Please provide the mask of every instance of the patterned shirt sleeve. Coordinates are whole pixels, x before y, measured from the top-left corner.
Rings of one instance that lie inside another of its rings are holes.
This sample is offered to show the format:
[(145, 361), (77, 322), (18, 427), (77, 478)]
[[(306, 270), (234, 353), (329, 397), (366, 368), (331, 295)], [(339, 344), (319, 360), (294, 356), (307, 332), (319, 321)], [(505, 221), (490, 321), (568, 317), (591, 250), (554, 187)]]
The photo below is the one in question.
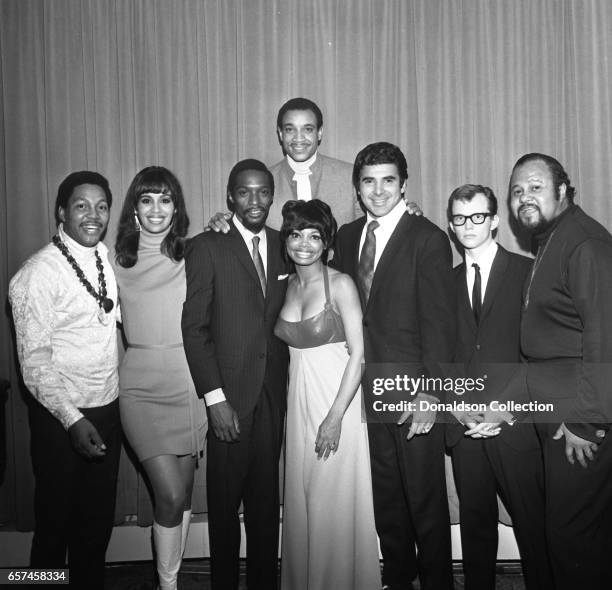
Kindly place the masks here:
[(59, 420), (66, 429), (84, 416), (72, 403), (67, 396), (61, 375), (54, 369), (52, 342), (52, 336), (57, 314), (53, 307), (53, 277), (46, 274), (40, 266), (26, 265), (11, 281), (9, 296), (11, 302), (16, 334), (17, 350), (24, 382), (34, 397), (55, 417)]

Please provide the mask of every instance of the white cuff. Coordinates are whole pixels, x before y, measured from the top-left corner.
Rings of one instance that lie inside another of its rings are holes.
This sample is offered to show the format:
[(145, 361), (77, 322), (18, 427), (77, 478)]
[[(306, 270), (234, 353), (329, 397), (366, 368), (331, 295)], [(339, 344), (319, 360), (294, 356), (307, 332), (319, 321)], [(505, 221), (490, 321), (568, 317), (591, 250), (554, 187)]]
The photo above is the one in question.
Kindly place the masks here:
[(211, 391), (205, 394), (204, 393), (204, 398), (206, 406), (210, 406), (227, 400), (221, 387)]

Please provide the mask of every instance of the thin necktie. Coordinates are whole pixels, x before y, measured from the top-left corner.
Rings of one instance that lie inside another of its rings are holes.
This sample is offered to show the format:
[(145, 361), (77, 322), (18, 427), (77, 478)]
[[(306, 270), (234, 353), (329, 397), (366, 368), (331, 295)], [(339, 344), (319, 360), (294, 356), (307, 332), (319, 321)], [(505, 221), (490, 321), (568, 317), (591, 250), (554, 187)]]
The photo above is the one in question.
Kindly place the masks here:
[(266, 277), (262, 258), (259, 251), (259, 247), (260, 237), (255, 235), (252, 239), (252, 257), (256, 270), (258, 276), (260, 281), (262, 291), (265, 297), (266, 291)]
[(376, 252), (376, 237), (374, 232), (380, 225), (378, 221), (374, 220), (368, 224), (365, 240), (362, 248), (358, 266), (358, 279), (359, 287), (363, 295), (364, 301), (368, 301), (374, 273), (374, 264)]
[(479, 324), (481, 313), (482, 304), (481, 301), (481, 279), (480, 268), (478, 264), (474, 263), (472, 265), (475, 271), (474, 282), (472, 292), (472, 307), (475, 320), (477, 325)]

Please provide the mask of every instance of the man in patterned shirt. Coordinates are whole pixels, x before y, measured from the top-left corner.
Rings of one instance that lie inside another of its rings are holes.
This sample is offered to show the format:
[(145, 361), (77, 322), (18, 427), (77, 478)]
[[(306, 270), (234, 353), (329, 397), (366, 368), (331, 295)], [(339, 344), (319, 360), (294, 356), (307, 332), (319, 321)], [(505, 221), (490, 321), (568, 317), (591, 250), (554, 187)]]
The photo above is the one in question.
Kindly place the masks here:
[(55, 209), (58, 231), (52, 242), (30, 257), (11, 280), (9, 294), (14, 319), (19, 359), (24, 382), (33, 396), (29, 405), (32, 457), (35, 480), (35, 528), (31, 553), (31, 566), (38, 568), (65, 568), (67, 550), (71, 587), (103, 589), (104, 558), (112, 529), (121, 434), (118, 409), (117, 345), (116, 340), (117, 290), (113, 273), (109, 265), (107, 248), (100, 241), (107, 227), (112, 197), (108, 181), (98, 173), (84, 171), (70, 174), (59, 186)]

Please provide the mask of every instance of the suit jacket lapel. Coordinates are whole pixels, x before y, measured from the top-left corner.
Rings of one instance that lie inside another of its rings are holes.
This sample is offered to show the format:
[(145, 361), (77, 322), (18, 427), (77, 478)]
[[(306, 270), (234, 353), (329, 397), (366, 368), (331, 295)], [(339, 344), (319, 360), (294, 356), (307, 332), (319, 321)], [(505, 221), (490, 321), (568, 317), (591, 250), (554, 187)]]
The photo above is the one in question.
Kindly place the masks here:
[(412, 221), (410, 216), (406, 211), (402, 216), (390, 237), (376, 267), (372, 282), (368, 304), (372, 299), (379, 288), (384, 282), (384, 278), (396, 256), (398, 250), (406, 240), (406, 233)]
[(270, 230), (266, 226), (267, 245), (267, 249), (266, 298), (266, 305), (273, 299), (280, 285), (278, 278), (284, 271), (279, 249), (280, 245), (279, 241), (271, 234)]
[(318, 198), (319, 186), (322, 174), (322, 164), (321, 155), (318, 153), (317, 158), (311, 168), (310, 182), (311, 190), (311, 195), (313, 199)]
[[(297, 199), (297, 183), (293, 181), (294, 172), (288, 163), (286, 157), (283, 157), (282, 164), (281, 163), (282, 176), (286, 182), (293, 199)], [(277, 189), (276, 193), (280, 193), (281, 191)]]
[(227, 235), (228, 245), (240, 262), (248, 272), (252, 278), (257, 284), (263, 299), (259, 278), (249, 250), (242, 236), (235, 226), (232, 219), (230, 221), (230, 230)]
[(492, 303), (495, 299), (496, 294), (502, 283), (508, 264), (508, 257), (506, 252), (502, 247), (498, 245), (498, 249), (494, 259), (489, 276), (484, 296), (481, 318), (481, 322), (482, 322), (492, 307)]
[[(362, 232), (366, 222), (366, 217), (364, 216), (358, 220), (355, 224), (350, 227), (353, 234), (349, 236), (347, 242), (350, 246), (350, 251), (347, 253), (346, 268), (351, 275), (356, 284), (357, 284), (360, 249), (360, 241)], [(361, 290), (358, 288), (363, 310), (366, 306), (363, 300)]]

